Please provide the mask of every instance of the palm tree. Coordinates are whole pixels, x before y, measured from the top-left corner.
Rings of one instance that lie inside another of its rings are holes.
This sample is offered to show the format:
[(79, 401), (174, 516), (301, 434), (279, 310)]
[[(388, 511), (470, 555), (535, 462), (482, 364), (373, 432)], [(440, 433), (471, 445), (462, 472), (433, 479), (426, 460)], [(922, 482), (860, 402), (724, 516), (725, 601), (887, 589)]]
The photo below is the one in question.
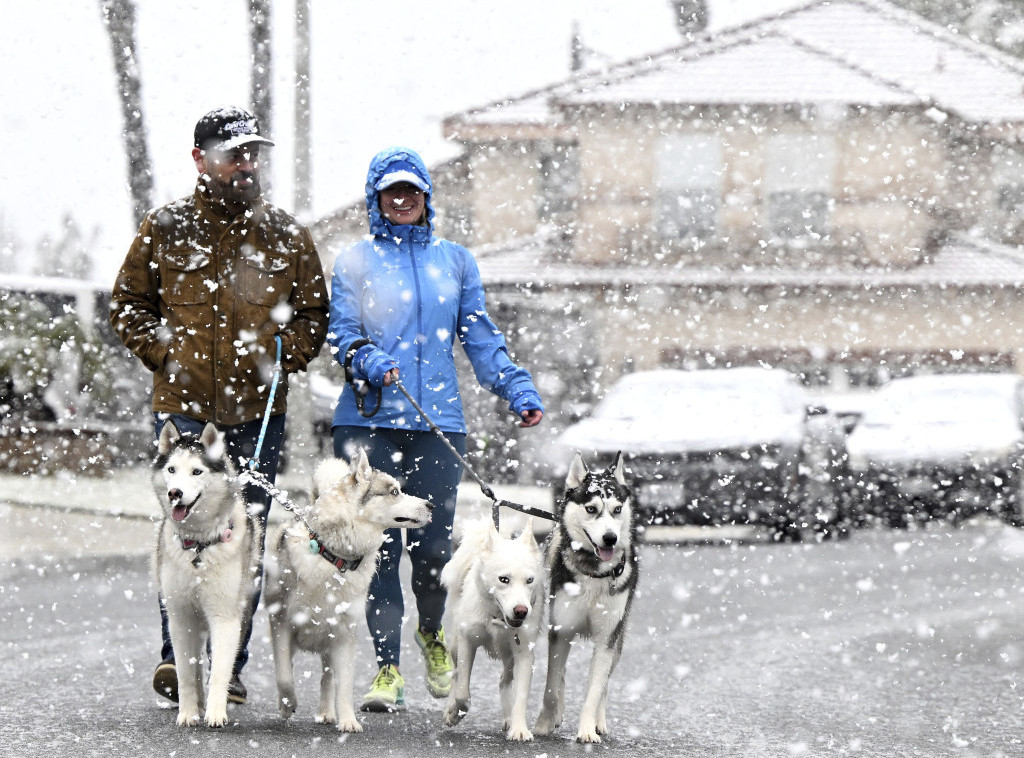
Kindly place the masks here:
[[(263, 130), (272, 135), (272, 55), (271, 32), (271, 0), (249, 0), (249, 21), (252, 59), (251, 90), (251, 107)], [(270, 151), (262, 151), (260, 155), (262, 187), (265, 195), (269, 198), (271, 188)]]
[(132, 0), (100, 0), (104, 24), (109, 34), (122, 111), (122, 135), (128, 166), (128, 184), (131, 197), (133, 216), (137, 226), (141, 223), (145, 214), (152, 206), (152, 166), (148, 150), (141, 95), (141, 78), (136, 53), (135, 8)]

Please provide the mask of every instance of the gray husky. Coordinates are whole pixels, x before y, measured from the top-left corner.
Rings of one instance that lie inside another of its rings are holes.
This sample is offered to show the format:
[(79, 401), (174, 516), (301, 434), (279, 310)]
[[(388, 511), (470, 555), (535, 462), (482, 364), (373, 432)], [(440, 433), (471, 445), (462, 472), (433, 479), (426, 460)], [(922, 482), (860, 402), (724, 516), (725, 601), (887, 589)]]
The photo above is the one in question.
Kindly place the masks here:
[(638, 559), (631, 493), (624, 476), (621, 452), (607, 470), (591, 473), (578, 452), (570, 467), (563, 495), (556, 504), (556, 524), (548, 542), (546, 558), (549, 574), (549, 602), (548, 665), (542, 705), (534, 730), (536, 736), (549, 735), (561, 724), (564, 712), (565, 673), (571, 645), (577, 636), (588, 637), (594, 642), (588, 682), (576, 739), (583, 743), (596, 743), (607, 733), (606, 704), (610, 676), (621, 655), (627, 621), (638, 582)]
[(334, 724), (339, 731), (363, 732), (353, 710), (353, 686), (356, 646), (365, 623), (364, 608), (379, 549), (389, 528), (422, 528), (431, 519), (431, 503), (402, 492), (395, 478), (370, 466), (365, 451), (360, 449), (351, 464), (339, 458), (322, 461), (313, 476), (313, 504), (302, 512), (303, 518), (282, 525), (269, 535), (266, 565), (265, 604), (268, 610), (275, 663), (279, 713), (286, 720), (293, 714), (297, 706), (293, 670), (293, 655), (297, 649), (318, 654), (323, 666), (316, 722)]
[[(160, 436), (151, 481), (163, 513), (154, 558), (154, 569), (167, 616), (170, 636), (175, 653), (179, 700), (177, 724), (188, 726), (197, 725), (205, 702), (205, 723), (213, 728), (223, 726), (227, 720), (228, 687), (249, 610), (251, 596), (258, 588), (260, 579), (259, 556), (263, 539), (260, 523), (248, 514), (240, 482), (226, 452), (222, 436), (209, 422), (200, 434), (180, 433), (171, 421), (166, 423)], [(204, 697), (202, 660), (207, 637), (210, 657), (209, 695)]]

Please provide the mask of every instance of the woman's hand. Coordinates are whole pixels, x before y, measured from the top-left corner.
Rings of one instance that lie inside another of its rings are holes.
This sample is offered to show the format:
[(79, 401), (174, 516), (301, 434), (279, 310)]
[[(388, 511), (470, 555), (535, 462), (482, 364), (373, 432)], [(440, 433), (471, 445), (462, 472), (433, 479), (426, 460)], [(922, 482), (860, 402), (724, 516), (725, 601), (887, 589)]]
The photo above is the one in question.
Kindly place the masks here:
[(536, 409), (529, 409), (521, 412), (522, 422), (518, 425), (521, 427), (530, 427), (535, 426), (540, 423), (543, 417), (543, 411)]
[(385, 374), (383, 378), (382, 383), (384, 387), (390, 386), (395, 381), (399, 378), (399, 370), (397, 367), (390, 370)]

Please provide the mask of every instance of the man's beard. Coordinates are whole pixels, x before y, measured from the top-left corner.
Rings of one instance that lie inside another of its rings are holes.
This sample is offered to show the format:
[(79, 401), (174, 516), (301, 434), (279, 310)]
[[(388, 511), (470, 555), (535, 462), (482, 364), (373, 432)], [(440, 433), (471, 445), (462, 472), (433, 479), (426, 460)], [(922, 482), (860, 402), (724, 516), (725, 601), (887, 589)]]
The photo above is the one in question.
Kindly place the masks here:
[[(230, 207), (248, 207), (261, 195), (261, 189), (259, 175), (253, 172), (240, 171), (233, 174), (228, 182), (222, 182), (211, 176), (207, 176), (207, 183), (213, 197), (223, 202)], [(251, 183), (244, 183), (247, 178)]]

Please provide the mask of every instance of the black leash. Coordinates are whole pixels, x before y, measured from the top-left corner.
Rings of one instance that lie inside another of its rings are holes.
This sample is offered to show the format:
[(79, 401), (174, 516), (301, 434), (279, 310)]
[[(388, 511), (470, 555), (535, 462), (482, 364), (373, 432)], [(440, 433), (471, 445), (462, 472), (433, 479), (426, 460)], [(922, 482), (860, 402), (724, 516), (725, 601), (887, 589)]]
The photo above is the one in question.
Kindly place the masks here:
[(499, 511), (501, 507), (508, 507), (530, 516), (538, 517), (553, 521), (557, 518), (553, 513), (527, 505), (497, 498), (491, 489), (446, 437), (443, 432), (430, 418), (406, 389), (400, 380), (396, 379), (392, 382), (407, 399), (432, 430), (463, 465), (465, 469), (479, 485), (484, 495), (492, 501), (492, 519), (497, 530), (499, 526)]

